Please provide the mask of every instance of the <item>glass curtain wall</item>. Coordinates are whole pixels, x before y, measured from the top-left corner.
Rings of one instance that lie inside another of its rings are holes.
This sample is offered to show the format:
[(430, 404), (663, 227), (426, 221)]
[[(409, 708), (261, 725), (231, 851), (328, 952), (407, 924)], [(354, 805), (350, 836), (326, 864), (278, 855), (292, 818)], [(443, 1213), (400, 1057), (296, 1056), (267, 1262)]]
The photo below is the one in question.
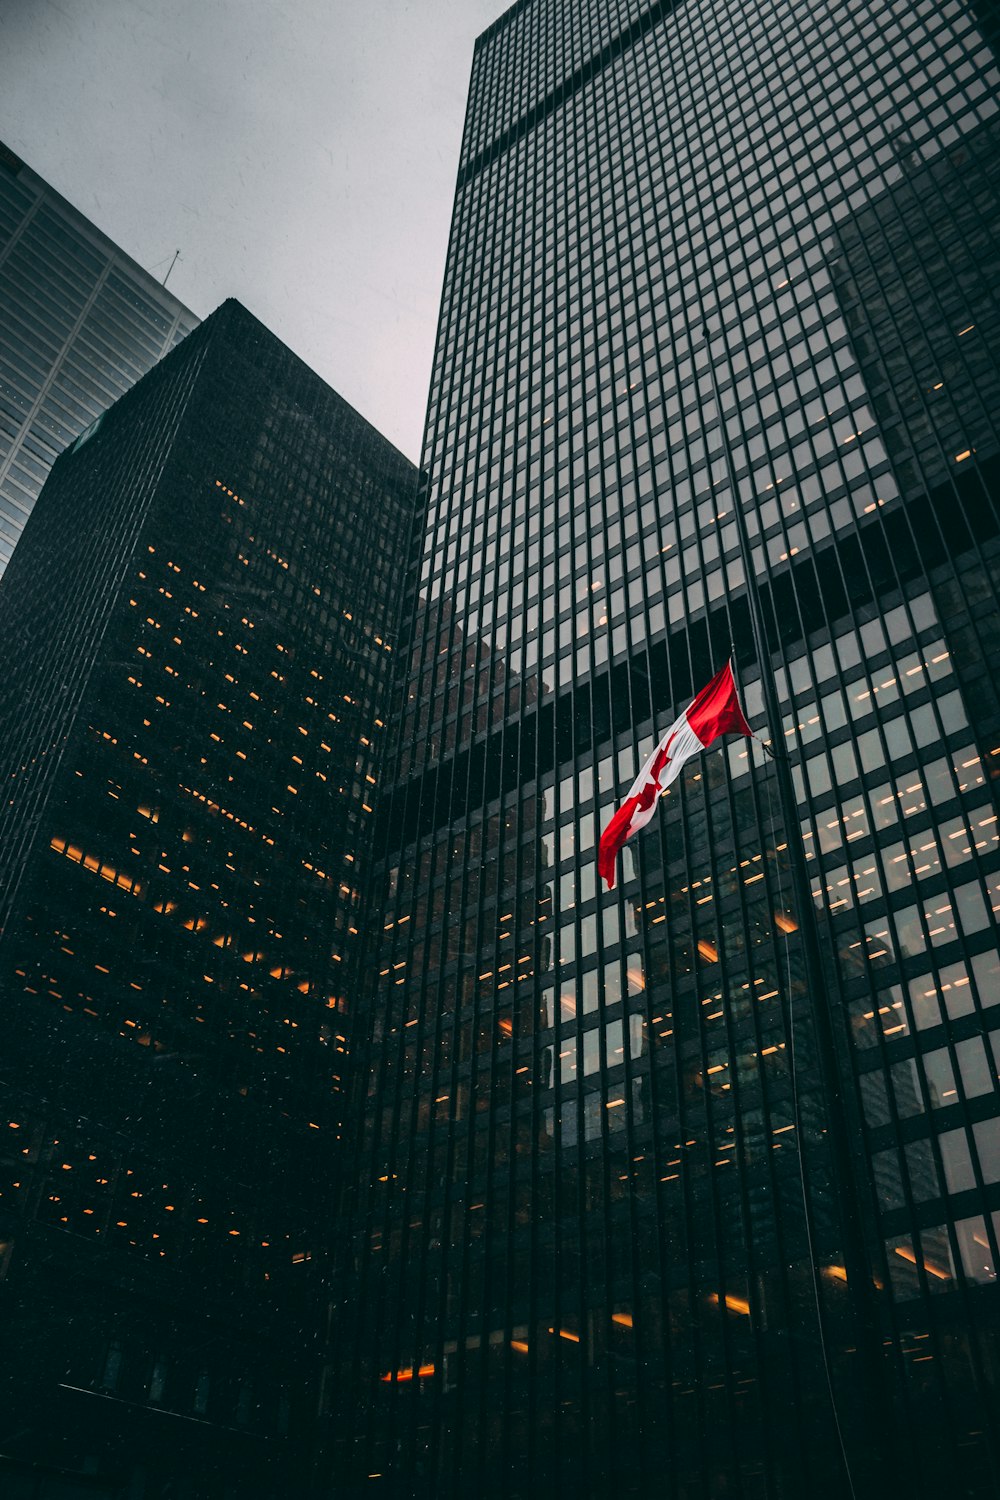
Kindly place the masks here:
[[(994, 1493), (1000, 1120), (995, 773), (1000, 746), (998, 667), (996, 65), (969, 5), (931, 0), (591, 3), (528, 0), (505, 13), (476, 46), (426, 431), (427, 529), (394, 788), (381, 821), (384, 929), (375, 942), (351, 1251), (360, 1284), (338, 1306), (331, 1482), (336, 1493), (536, 1496), (549, 1487), (685, 1499), (848, 1494), (846, 1466), (858, 1494)], [(689, 765), (651, 829), (626, 851), (616, 891), (597, 889), (598, 832), (657, 736), (727, 656), (733, 638), (751, 717), (791, 755), (799, 807), (784, 819), (771, 764), (738, 741)], [(747, 565), (759, 586), (783, 722), (766, 727), (747, 609)], [(847, 1141), (831, 1142), (830, 1069), (818, 1066), (817, 1008), (829, 1012)], [(813, 910), (794, 895), (788, 840), (804, 839)], [(816, 923), (824, 981), (809, 984), (803, 923)], [(864, 1244), (865, 1287), (846, 1270), (851, 1223)], [(745, 557), (734, 518), (740, 505), (751, 537)]]
[(198, 318), (0, 142), (0, 309), (5, 341), (0, 360), (0, 575), (4, 569), (55, 458), (99, 415), (198, 324)]

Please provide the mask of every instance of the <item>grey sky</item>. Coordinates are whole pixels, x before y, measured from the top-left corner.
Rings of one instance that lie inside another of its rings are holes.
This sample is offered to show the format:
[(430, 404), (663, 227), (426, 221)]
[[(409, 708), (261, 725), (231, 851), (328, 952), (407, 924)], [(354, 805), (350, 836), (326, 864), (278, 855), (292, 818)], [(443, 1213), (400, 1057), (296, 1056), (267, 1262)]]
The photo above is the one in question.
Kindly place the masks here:
[(229, 295), (236, 296), (412, 459), (418, 456), (474, 37), (506, 8), (506, 0), (0, 0), (0, 138), (143, 265), (162, 278), (176, 247), (182, 252), (168, 285), (202, 317)]

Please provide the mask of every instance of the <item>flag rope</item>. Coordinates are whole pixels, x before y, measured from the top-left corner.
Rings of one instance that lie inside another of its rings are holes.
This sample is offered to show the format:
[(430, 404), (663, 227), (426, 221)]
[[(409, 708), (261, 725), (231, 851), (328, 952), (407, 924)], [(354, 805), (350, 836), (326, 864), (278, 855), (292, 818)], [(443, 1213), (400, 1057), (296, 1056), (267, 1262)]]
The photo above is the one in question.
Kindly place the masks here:
[[(801, 1108), (796, 1065), (795, 1021), (789, 933), (782, 928), (782, 945), (784, 952), (787, 993), (787, 1024), (790, 1079), (798, 1172), (804, 1215), (804, 1225), (820, 1350), (830, 1407), (846, 1477), (852, 1500), (858, 1500), (837, 1402), (823, 1316), (819, 1274), (814, 1243), (803, 1149)], [(778, 848), (777, 835), (769, 776), (763, 778), (767, 803), (769, 828), (776, 861)], [(791, 829), (786, 831), (786, 839), (793, 836)], [(774, 760), (774, 751), (768, 750)]]
[[(874, 1441), (873, 1420), (884, 1390), (884, 1372), (878, 1319), (872, 1296), (871, 1256), (864, 1228), (864, 1202), (868, 1189), (862, 1185), (850, 1142), (847, 1109), (840, 1091), (840, 1070), (831, 1011), (827, 998), (818, 928), (803, 846), (790, 830), (799, 831), (798, 801), (789, 758), (781, 741), (782, 710), (771, 671), (771, 652), (766, 631), (755, 559), (731, 449), (723, 437), (723, 453), (731, 488), (754, 647), (761, 678), (763, 709), (769, 721), (772, 742), (766, 747), (774, 769), (775, 785), (783, 822), (789, 833), (788, 849), (792, 890), (801, 908), (802, 954), (814, 1006), (816, 1056), (831, 1125), (835, 1196), (840, 1210), (845, 1266), (851, 1289), (865, 1399), (860, 1414), (866, 1443)], [(857, 1488), (848, 1462), (843, 1431), (833, 1396), (832, 1376), (824, 1341), (823, 1351), (834, 1419), (850, 1494), (857, 1500)], [(883, 1451), (871, 1449), (879, 1474), (865, 1477), (865, 1494), (880, 1496), (887, 1491), (881, 1475), (887, 1466)], [(722, 406), (707, 323), (704, 329), (707, 367), (717, 411), (721, 414)], [(818, 1276), (810, 1247), (816, 1302), (821, 1305)]]
[[(734, 640), (730, 638), (729, 662), (738, 699), (742, 709), (743, 699), (737, 674), (738, 666)], [(774, 761), (777, 757), (777, 753), (772, 747), (771, 743), (767, 741), (756, 731), (752, 730), (750, 737), (757, 741), (762, 747), (767, 755)], [(772, 736), (775, 731), (772, 725)]]

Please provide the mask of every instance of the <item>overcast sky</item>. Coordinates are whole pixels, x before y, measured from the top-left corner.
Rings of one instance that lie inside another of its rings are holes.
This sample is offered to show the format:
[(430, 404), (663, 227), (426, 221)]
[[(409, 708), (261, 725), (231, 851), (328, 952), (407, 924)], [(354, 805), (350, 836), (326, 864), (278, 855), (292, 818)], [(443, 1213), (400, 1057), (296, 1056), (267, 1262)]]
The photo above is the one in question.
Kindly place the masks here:
[(135, 259), (162, 279), (175, 249), (182, 253), (167, 285), (194, 311), (204, 317), (227, 296), (236, 296), (412, 459), (419, 449), (474, 38), (506, 8), (507, 0), (0, 0), (0, 138)]

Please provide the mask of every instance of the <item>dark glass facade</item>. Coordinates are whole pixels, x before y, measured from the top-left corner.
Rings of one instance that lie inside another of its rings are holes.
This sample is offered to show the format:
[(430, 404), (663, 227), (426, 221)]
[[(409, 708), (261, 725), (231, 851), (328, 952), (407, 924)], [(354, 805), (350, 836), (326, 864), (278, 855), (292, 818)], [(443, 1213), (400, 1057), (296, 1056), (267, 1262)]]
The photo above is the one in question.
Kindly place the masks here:
[(0, 362), (0, 572), (1, 576), (55, 457), (200, 321), (152, 277), (0, 142), (0, 319), (4, 331)]
[(0, 587), (0, 632), (6, 666), (0, 700), (3, 1051), (0, 1057), (0, 1272), (4, 1493), (186, 1498), (305, 1493), (314, 1437), (327, 1255), (335, 1223), (356, 947), (399, 611), (398, 577), (413, 545), (417, 470), (240, 306), (230, 301), (194, 332), (55, 464)]
[[(1000, 882), (995, 793), (1000, 733), (997, 69), (974, 8), (953, 0), (521, 1), (480, 38), (474, 60), (425, 439), (427, 523), (402, 728), (378, 840), (384, 929), (371, 948), (374, 982), (360, 1084), (351, 1272), (337, 1297), (326, 1490), (346, 1496), (621, 1494), (688, 1500), (996, 1493), (1000, 1175)], [(759, 588), (770, 659), (798, 806), (786, 817), (772, 763), (739, 740), (688, 765), (653, 826), (626, 849), (619, 889), (597, 890), (596, 838), (654, 740), (735, 646), (751, 718), (766, 729), (748, 612), (747, 567)], [(803, 840), (812, 901), (796, 896), (789, 841)]]

